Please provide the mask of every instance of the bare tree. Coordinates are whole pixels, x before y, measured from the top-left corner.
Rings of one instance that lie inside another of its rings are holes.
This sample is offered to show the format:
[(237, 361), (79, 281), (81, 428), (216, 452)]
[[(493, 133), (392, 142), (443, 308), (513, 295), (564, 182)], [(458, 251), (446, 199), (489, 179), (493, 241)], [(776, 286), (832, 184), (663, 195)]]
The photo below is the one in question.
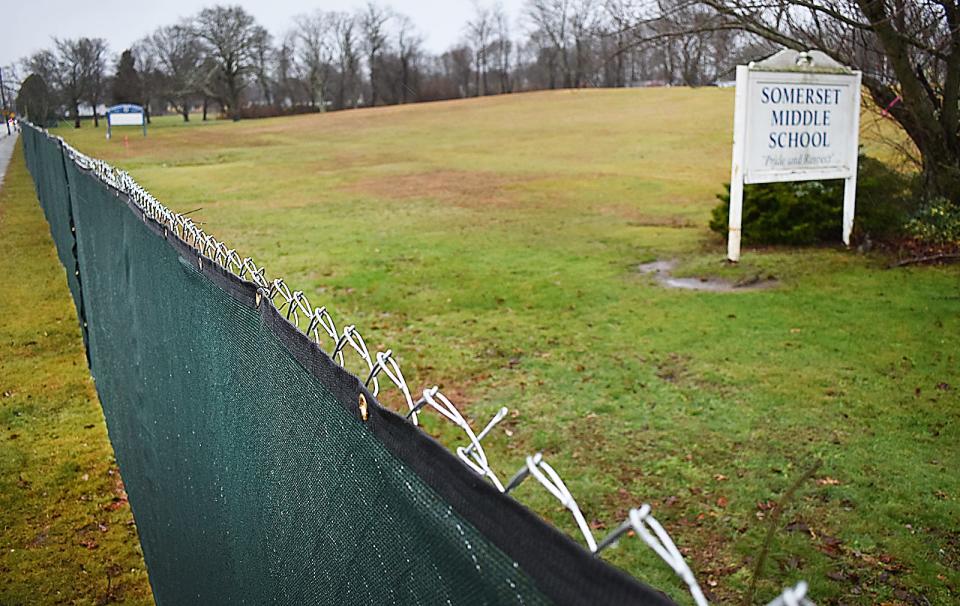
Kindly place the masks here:
[(272, 36), (265, 28), (257, 26), (251, 42), (252, 71), (261, 96), (266, 105), (272, 106), (274, 102), (272, 93), (273, 89), (273, 84), (270, 77), (270, 73), (273, 60)]
[(600, 34), (601, 41), (605, 46), (603, 50), (603, 80), (605, 86), (614, 87), (622, 87), (626, 85), (626, 67), (629, 55), (635, 47), (629, 43), (628, 31), (637, 26), (632, 22), (635, 14), (634, 5), (634, 0), (606, 0), (604, 7), (606, 20), (603, 29)]
[(458, 97), (466, 97), (469, 95), (470, 85), (473, 74), (472, 63), (472, 53), (470, 48), (461, 45), (450, 50), (443, 54), (440, 61), (443, 69), (444, 75), (449, 81), (453, 83), (453, 89)]
[[(6, 123), (9, 135), (9, 123), (7, 119), (7, 112), (16, 111), (18, 95), (16, 91), (20, 88), (21, 82), (15, 65), (0, 65), (0, 113), (4, 122)], [(40, 105), (41, 114), (43, 110), (42, 105), (49, 104), (49, 99), (42, 99)], [(26, 97), (32, 97), (28, 88)], [(43, 94), (42, 87), (39, 93)], [(46, 120), (45, 114), (42, 120)]]
[(107, 54), (108, 50), (106, 40), (99, 38), (81, 38), (78, 47), (82, 76), (86, 81), (84, 87), (86, 94), (85, 100), (92, 108), (95, 129), (99, 125), (99, 116), (98, 107), (104, 99), (106, 86)]
[(80, 39), (54, 39), (55, 51), (45, 50), (35, 54), (26, 61), (27, 70), (40, 76), (46, 82), (53, 85), (70, 112), (76, 128), (80, 128), (80, 103), (93, 101), (95, 117), (96, 105), (103, 97), (103, 72), (106, 67), (106, 42), (101, 39), (78, 38)]
[(221, 101), (229, 115), (235, 120), (240, 120), (241, 98), (247, 76), (252, 72), (257, 71), (258, 62), (257, 49), (262, 43), (265, 31), (257, 25), (253, 17), (239, 6), (226, 7), (217, 6), (203, 9), (196, 18), (195, 31), (198, 37), (207, 44), (210, 56), (216, 65), (220, 84), (222, 88)]
[(135, 68), (140, 78), (140, 87), (141, 99), (140, 104), (144, 109), (145, 119), (150, 123), (153, 109), (152, 102), (156, 97), (161, 96), (164, 86), (164, 77), (162, 73), (156, 56), (150, 49), (149, 40), (146, 38), (135, 43), (131, 49), (135, 63)]
[(391, 15), (389, 11), (373, 2), (369, 2), (361, 15), (360, 20), (363, 33), (365, 51), (367, 55), (371, 94), (369, 105), (374, 106), (378, 104), (378, 85), (377, 60), (387, 43), (386, 25)]
[(319, 107), (322, 112), (325, 108), (324, 98), (331, 71), (335, 41), (330, 40), (335, 34), (332, 15), (319, 10), (311, 14), (297, 17), (295, 28), (299, 51), (295, 56), (302, 71), (302, 78), (310, 105)]
[(785, 47), (801, 50), (813, 48), (824, 52), (840, 62), (863, 70), (863, 82), (876, 105), (898, 122), (917, 148), (927, 193), (960, 202), (960, 2), (956, 0), (836, 0), (829, 2), (810, 0), (699, 0), (699, 4), (711, 9), (710, 18), (683, 28), (687, 31), (739, 30)]
[(487, 94), (487, 54), (494, 23), (492, 10), (476, 0), (474, 0), (474, 16), (467, 22), (466, 29), (468, 37), (472, 46), (474, 59), (475, 89), (476, 96), (482, 96)]
[(357, 20), (354, 16), (346, 13), (337, 13), (334, 17), (334, 26), (338, 75), (337, 108), (357, 107), (360, 84), (360, 60), (358, 47)]
[(398, 92), (398, 103), (402, 104), (411, 101), (416, 101), (418, 96), (417, 92), (414, 88), (413, 81), (416, 70), (416, 65), (420, 52), (420, 47), (422, 43), (422, 38), (417, 32), (414, 24), (410, 18), (404, 15), (400, 15), (395, 19), (396, 25), (397, 51), (399, 65)]
[(592, 44), (598, 17), (594, 0), (576, 0), (571, 3), (569, 14), (569, 30), (572, 37), (574, 66), (570, 80), (571, 85), (578, 88), (584, 86), (590, 79), (590, 74), (592, 70), (593, 52)]
[(285, 34), (275, 54), (274, 75), (276, 87), (275, 99), (279, 107), (284, 107), (298, 104), (299, 97), (297, 89), (299, 84), (297, 58), (298, 45), (297, 41), (298, 37), (296, 30), (291, 30)]
[(510, 38), (510, 31), (508, 18), (501, 4), (497, 3), (492, 10), (492, 34), (494, 38), (492, 45), (495, 61), (495, 68), (497, 72), (498, 88), (498, 93), (507, 93), (512, 91), (511, 76), (511, 56), (513, 49), (513, 44)]
[[(528, 0), (525, 8), (527, 18), (533, 26), (534, 30), (531, 34), (531, 39), (538, 44), (551, 72), (559, 66), (563, 80), (563, 86), (571, 86), (572, 75), (569, 62), (568, 50), (569, 44), (569, 24), (570, 0)], [(550, 88), (555, 88), (556, 84), (555, 73), (550, 73)]]
[(206, 75), (203, 68), (204, 52), (201, 43), (186, 23), (159, 28), (145, 40), (143, 52), (151, 53), (158, 64), (158, 69), (163, 76), (161, 94), (168, 103), (182, 115), (184, 122), (189, 121), (189, 109), (202, 90)]

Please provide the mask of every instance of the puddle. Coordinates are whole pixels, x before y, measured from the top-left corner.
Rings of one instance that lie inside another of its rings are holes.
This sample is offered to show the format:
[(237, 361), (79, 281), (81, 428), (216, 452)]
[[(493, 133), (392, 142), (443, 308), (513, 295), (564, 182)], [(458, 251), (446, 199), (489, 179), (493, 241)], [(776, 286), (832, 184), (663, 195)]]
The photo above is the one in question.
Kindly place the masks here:
[(663, 260), (639, 265), (637, 269), (641, 273), (653, 276), (657, 283), (665, 287), (679, 289), (714, 292), (738, 292), (768, 289), (776, 286), (777, 280), (770, 278), (762, 278), (758, 276), (733, 282), (715, 278), (680, 278), (674, 277), (670, 274), (678, 264), (676, 260)]

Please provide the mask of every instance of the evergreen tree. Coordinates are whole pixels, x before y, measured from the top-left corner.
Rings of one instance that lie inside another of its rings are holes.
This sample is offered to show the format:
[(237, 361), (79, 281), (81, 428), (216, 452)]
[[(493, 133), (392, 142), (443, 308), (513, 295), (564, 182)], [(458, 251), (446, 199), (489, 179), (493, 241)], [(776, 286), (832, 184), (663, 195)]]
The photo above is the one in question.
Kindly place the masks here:
[(117, 71), (113, 83), (112, 97), (115, 104), (126, 103), (136, 104), (141, 102), (142, 97), (140, 76), (135, 67), (135, 59), (132, 51), (128, 49), (123, 52), (117, 65)]
[(51, 93), (44, 79), (39, 75), (34, 73), (27, 77), (21, 85), (16, 101), (16, 105), (20, 113), (26, 116), (28, 120), (39, 126), (49, 126), (56, 122), (51, 105)]

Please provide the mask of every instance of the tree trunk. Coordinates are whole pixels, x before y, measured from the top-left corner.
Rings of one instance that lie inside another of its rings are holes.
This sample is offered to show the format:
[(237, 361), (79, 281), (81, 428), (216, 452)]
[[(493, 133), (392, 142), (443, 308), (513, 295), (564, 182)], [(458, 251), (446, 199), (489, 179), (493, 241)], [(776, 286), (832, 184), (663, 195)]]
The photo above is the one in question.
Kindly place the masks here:
[[(954, 29), (952, 50), (947, 62), (947, 70), (941, 107), (937, 106), (937, 97), (929, 92), (929, 85), (920, 69), (911, 63), (907, 43), (891, 21), (885, 4), (868, 0), (858, 0), (861, 11), (867, 17), (878, 40), (882, 46), (900, 85), (896, 92), (876, 80), (865, 78), (865, 84), (880, 107), (890, 107), (890, 113), (904, 129), (919, 150), (923, 167), (924, 184), (928, 194), (938, 195), (960, 203), (960, 142), (958, 138), (957, 89), (960, 76), (960, 37), (955, 33), (960, 15), (947, 9), (947, 21)], [(894, 104), (895, 95), (902, 99), (901, 103)]]
[(189, 122), (189, 106), (188, 104), (184, 104), (181, 112), (184, 122)]
[(267, 105), (272, 107), (275, 106), (273, 97), (269, 86), (265, 78), (260, 77), (260, 82), (261, 90)]
[(474, 63), (475, 73), (475, 96), (479, 97), (481, 95), (480, 80), (480, 67), (479, 58), (477, 58)]
[(626, 50), (623, 39), (623, 36), (618, 34), (617, 39), (617, 46), (618, 50), (616, 58), (615, 67), (616, 72), (615, 77), (616, 87), (626, 87), (626, 82), (624, 60), (624, 53)]
[[(923, 109), (916, 110), (918, 103), (911, 104), (906, 95), (902, 96), (903, 101), (894, 103), (898, 96), (897, 91), (879, 81), (865, 77), (864, 85), (868, 90), (874, 102), (878, 107), (887, 108), (891, 116), (897, 121), (914, 144), (919, 152), (922, 171), (923, 187), (928, 196), (940, 196), (960, 204), (960, 154), (951, 143), (951, 139), (940, 126), (935, 114), (930, 116), (924, 114)], [(957, 135), (953, 134), (952, 141), (956, 143)]]
[(99, 127), (98, 113), (97, 110), (96, 105), (93, 105), (93, 111), (94, 127), (97, 128)]
[(79, 102), (75, 100), (72, 104), (72, 111), (74, 122), (74, 128), (80, 128), (81, 124), (79, 114)]
[(202, 107), (202, 121), (208, 121), (208, 111), (209, 99), (205, 96), (203, 100)]
[(376, 69), (375, 71), (375, 55), (371, 54), (369, 58), (370, 68), (371, 99), (369, 105), (372, 106), (376, 106), (377, 100)]
[(488, 82), (488, 68), (486, 54), (486, 50), (484, 49), (481, 56), (482, 58), (481, 64), (482, 66), (482, 72), (481, 76), (482, 90), (480, 95), (483, 96), (488, 94), (489, 87)]
[(923, 175), (926, 191), (960, 204), (960, 158), (955, 154), (944, 148), (942, 153), (922, 153), (923, 167)]
[(237, 77), (234, 73), (227, 76), (227, 91), (228, 95), (226, 113), (234, 121), (240, 121), (240, 92), (238, 86)]

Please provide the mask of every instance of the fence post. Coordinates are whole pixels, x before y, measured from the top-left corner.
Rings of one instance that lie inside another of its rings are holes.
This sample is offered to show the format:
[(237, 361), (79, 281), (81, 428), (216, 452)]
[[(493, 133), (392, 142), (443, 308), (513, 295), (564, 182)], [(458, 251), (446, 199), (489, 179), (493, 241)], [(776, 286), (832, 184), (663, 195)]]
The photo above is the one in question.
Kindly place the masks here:
[(88, 366), (92, 368), (89, 347), (88, 323), (86, 319), (78, 250), (77, 233), (73, 205), (74, 199), (67, 166), (67, 153), (64, 147), (62, 139), (57, 138), (56, 142), (60, 157), (67, 200), (68, 215), (71, 238), (71, 254), (74, 264), (73, 270), (77, 285), (77, 294), (76, 307), (84, 345), (84, 349), (87, 360)]

